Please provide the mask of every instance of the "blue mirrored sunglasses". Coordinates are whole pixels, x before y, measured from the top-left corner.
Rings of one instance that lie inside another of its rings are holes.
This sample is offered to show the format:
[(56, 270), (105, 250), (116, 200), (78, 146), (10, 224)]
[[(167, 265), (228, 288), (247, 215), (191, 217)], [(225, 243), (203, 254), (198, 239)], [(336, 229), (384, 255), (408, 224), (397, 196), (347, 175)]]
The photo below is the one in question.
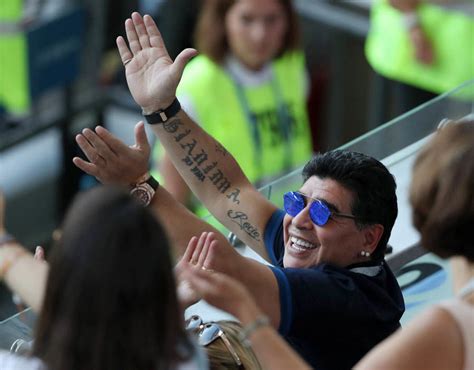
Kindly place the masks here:
[(331, 211), (328, 207), (323, 201), (305, 196), (305, 195), (295, 191), (290, 191), (283, 195), (284, 204), (284, 208), (286, 213), (293, 217), (297, 216), (306, 206), (306, 198), (310, 199), (313, 201), (310, 206), (309, 213), (311, 219), (313, 223), (319, 226), (323, 226), (327, 223), (330, 218), (334, 216), (355, 219), (355, 216)]

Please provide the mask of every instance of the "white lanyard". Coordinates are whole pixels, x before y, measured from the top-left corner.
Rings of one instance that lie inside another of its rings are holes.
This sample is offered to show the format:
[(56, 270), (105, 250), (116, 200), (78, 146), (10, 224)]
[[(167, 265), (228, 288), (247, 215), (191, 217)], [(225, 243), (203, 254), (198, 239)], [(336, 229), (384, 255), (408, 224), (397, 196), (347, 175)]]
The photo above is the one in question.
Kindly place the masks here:
[[(291, 131), (291, 117), (284, 101), (282, 93), (278, 83), (275, 71), (272, 69), (271, 87), (276, 102), (278, 125), (285, 142), (285, 148), (286, 154), (284, 158), (285, 160), (285, 170), (290, 170), (292, 163), (292, 146), (290, 129)], [(260, 178), (262, 175), (262, 143), (256, 117), (252, 112), (248, 101), (247, 100), (243, 86), (235, 74), (231, 72), (230, 75), (233, 80), (239, 102), (245, 114), (255, 146), (257, 159), (256, 160)]]

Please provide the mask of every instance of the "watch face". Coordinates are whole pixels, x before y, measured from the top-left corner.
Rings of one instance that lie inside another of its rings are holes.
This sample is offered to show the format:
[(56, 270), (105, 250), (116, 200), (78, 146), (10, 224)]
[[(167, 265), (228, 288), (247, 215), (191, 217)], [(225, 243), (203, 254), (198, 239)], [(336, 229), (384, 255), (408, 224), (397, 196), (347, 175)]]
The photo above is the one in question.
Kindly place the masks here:
[(145, 186), (140, 185), (131, 190), (131, 195), (135, 197), (139, 202), (145, 206), (146, 206), (150, 203), (153, 196), (153, 195), (152, 191)]

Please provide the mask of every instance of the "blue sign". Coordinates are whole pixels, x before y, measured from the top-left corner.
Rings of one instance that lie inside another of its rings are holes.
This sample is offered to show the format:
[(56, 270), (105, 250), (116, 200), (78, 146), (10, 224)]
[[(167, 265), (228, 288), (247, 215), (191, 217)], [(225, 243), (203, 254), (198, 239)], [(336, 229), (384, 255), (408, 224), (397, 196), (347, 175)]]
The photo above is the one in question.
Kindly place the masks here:
[(69, 84), (79, 75), (81, 50), (83, 45), (83, 40), (85, 25), (85, 13), (83, 9), (75, 9), (63, 15), (41, 24), (30, 30), (27, 34), (29, 69), (30, 93), (31, 98), (33, 99), (49, 89)]

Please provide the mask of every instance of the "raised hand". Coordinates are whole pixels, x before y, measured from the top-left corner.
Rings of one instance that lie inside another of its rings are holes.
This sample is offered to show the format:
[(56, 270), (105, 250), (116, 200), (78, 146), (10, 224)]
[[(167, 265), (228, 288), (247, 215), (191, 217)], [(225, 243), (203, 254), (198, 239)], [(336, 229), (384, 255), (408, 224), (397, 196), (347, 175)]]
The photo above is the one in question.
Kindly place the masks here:
[(148, 14), (143, 17), (135, 11), (130, 18), (125, 21), (125, 27), (128, 45), (124, 38), (120, 36), (116, 40), (121, 59), (126, 68), (126, 78), (131, 93), (136, 102), (143, 108), (144, 113), (148, 114), (167, 107), (173, 102), (178, 84), (185, 66), (189, 59), (197, 53), (195, 49), (185, 49), (179, 54), (173, 63), (167, 51), (160, 33), (153, 19)]
[(214, 271), (223, 272), (233, 276), (236, 272), (236, 266), (239, 266), (239, 259), (246, 259), (238, 253), (227, 241), (221, 240), (217, 240), (215, 232), (203, 232), (199, 238), (193, 237), (188, 244), (188, 246), (180, 262), (181, 263), (185, 262), (201, 269)]
[(217, 271), (228, 273), (237, 265), (236, 260), (232, 257), (239, 258), (243, 258), (228, 244), (224, 246), (225, 242), (219, 242), (216, 238), (215, 232), (203, 232), (199, 238), (195, 236), (191, 238), (185, 251), (181, 259), (175, 267), (175, 272), (178, 282), (178, 294), (181, 304), (185, 307), (197, 302), (200, 297), (193, 288), (193, 284), (185, 277), (185, 271), (191, 269), (204, 271), (209, 273), (213, 273)]
[(199, 301), (200, 297), (191, 286), (189, 281), (183, 278), (183, 273), (189, 266), (198, 269), (213, 271), (204, 267), (208, 249), (210, 245), (218, 242), (214, 238), (213, 233), (203, 232), (199, 238), (193, 236), (190, 240), (183, 256), (176, 266), (174, 270), (177, 282), (177, 289), (178, 299), (183, 309), (185, 309), (191, 305)]
[(105, 184), (115, 184), (128, 185), (133, 184), (144, 174), (148, 171), (148, 164), (150, 153), (150, 146), (148, 142), (143, 122), (139, 122), (135, 127), (135, 144), (129, 147), (103, 127), (99, 126), (95, 127), (95, 132), (90, 129), (83, 129), (82, 134), (76, 135), (76, 141), (90, 162), (88, 162), (78, 157), (73, 157), (73, 163), (79, 168), (85, 172), (95, 177), (101, 182)]
[(208, 252), (211, 245), (214, 247), (219, 243), (215, 239), (215, 235), (211, 232), (203, 232), (198, 239), (196, 236), (191, 238), (186, 249), (184, 254), (176, 268), (180, 269), (181, 264), (190, 264), (196, 267), (203, 269), (209, 269), (205, 265)]

